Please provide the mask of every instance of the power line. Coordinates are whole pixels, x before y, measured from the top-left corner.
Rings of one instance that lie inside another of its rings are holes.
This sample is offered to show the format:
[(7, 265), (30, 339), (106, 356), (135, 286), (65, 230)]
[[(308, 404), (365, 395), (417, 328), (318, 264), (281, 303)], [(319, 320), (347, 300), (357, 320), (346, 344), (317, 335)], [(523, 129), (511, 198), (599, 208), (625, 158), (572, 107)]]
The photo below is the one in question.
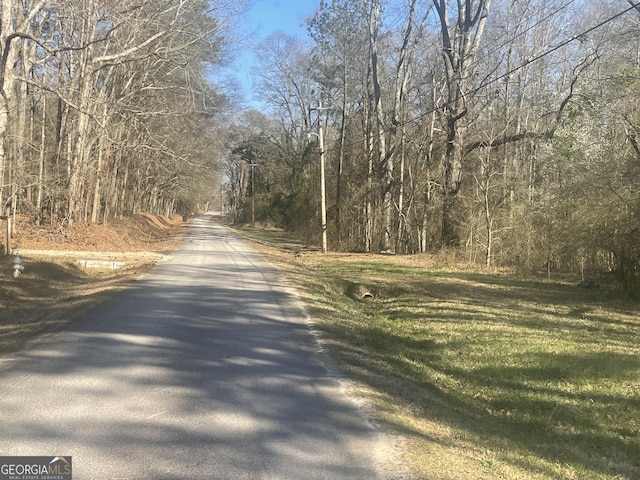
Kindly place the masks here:
[[(579, 39), (582, 38), (596, 30), (621, 17), (631, 11), (636, 10), (636, 6), (632, 6), (604, 20), (592, 27), (563, 41), (541, 53), (523, 62), (505, 73), (498, 76), (483, 83), (479, 86), (466, 93), (466, 95), (473, 95), (477, 93), (481, 90), (490, 85), (496, 83), (529, 65), (534, 63)], [(442, 108), (434, 108), (408, 121), (407, 123), (414, 123)]]
[(475, 93), (486, 86), (496, 82), (535, 62), (536, 62), (575, 41), (587, 35), (613, 21), (636, 8), (633, 6), (603, 21), (579, 34), (573, 36), (567, 39), (555, 46), (536, 56), (526, 61), (509, 71), (493, 79), (473, 90), (471, 93)]
[[(503, 43), (498, 45), (488, 52), (480, 59), (476, 61), (476, 64), (481, 63), (481, 61), (487, 58), (494, 53), (511, 44), (510, 43), (526, 34), (549, 19), (555, 16), (560, 12), (567, 9), (572, 4), (576, 2), (576, 0), (570, 0), (541, 18), (531, 25), (515, 35), (511, 38), (506, 38)], [(543, 12), (541, 10), (532, 13), (527, 19), (523, 19), (519, 22), (522, 24), (529, 21), (541, 13)], [(508, 31), (504, 36), (508, 37), (509, 33)]]

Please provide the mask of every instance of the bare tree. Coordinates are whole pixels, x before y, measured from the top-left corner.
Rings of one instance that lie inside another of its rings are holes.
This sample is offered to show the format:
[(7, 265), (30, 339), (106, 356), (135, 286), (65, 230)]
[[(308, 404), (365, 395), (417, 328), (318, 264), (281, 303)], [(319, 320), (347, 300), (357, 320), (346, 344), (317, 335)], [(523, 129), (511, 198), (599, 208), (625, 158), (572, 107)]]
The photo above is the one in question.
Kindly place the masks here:
[(46, 2), (21, 2), (9, 0), (1, 4), (0, 52), (0, 89), (2, 96), (0, 115), (0, 204), (6, 204), (8, 195), (14, 209), (24, 202), (23, 212), (34, 213), (39, 222), (46, 209), (54, 221), (83, 223), (104, 220), (111, 214), (147, 208), (170, 213), (199, 182), (216, 162), (208, 153), (216, 139), (209, 122), (225, 107), (226, 100), (211, 85), (205, 74), (204, 65), (220, 59), (221, 43), (220, 30), (239, 3), (226, 0), (205, 3), (192, 0), (165, 3), (97, 0)]
[[(28, 9), (21, 1), (13, 0), (4, 0), (0, 8), (0, 97), (0, 207), (5, 205), (5, 194), (4, 190), (7, 180), (7, 161), (8, 139), (7, 135), (10, 122), (10, 112), (16, 104), (16, 87), (19, 75), (16, 67), (21, 51), (20, 43), (25, 39), (31, 38), (31, 28), (35, 18), (40, 15), (46, 3), (44, 0), (27, 3)], [(23, 62), (27, 60), (23, 58)]]
[(433, 0), (440, 24), (442, 45), (442, 55), (446, 74), (447, 98), (443, 111), (447, 131), (446, 148), (444, 156), (444, 173), (443, 184), (444, 196), (442, 233), (444, 245), (456, 244), (459, 239), (455, 228), (454, 211), (454, 203), (461, 186), (464, 157), (464, 147), (466, 136), (466, 127), (463, 119), (468, 113), (470, 98), (474, 91), (474, 61), (482, 39), (491, 5), (491, 0)]
[(350, 182), (345, 176), (345, 165), (347, 153), (349, 119), (357, 110), (362, 96), (363, 82), (368, 64), (366, 60), (367, 32), (367, 15), (364, 9), (364, 4), (359, 0), (332, 0), (331, 2), (323, 1), (310, 23), (308, 29), (316, 45), (312, 52), (312, 61), (313, 77), (322, 90), (322, 97), (328, 99), (328, 115), (335, 115), (337, 119), (335, 128), (338, 136), (335, 157), (335, 212), (336, 244), (340, 249), (343, 239), (343, 228), (345, 223), (344, 212), (346, 202), (345, 187)]

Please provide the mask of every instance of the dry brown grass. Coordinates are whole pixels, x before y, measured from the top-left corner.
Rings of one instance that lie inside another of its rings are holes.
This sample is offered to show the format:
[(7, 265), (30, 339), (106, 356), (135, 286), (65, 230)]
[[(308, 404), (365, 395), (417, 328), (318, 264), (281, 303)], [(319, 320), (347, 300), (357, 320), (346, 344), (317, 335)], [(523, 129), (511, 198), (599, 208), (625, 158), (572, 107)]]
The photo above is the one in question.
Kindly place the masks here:
[(144, 214), (129, 218), (110, 226), (97, 225), (65, 231), (51, 226), (40, 227), (24, 222), (18, 223), (15, 244), (24, 251), (36, 249), (44, 252), (34, 256), (22, 256), (25, 271), (17, 280), (11, 277), (12, 256), (5, 256), (0, 262), (0, 355), (16, 351), (29, 341), (66, 323), (94, 305), (104, 301), (153, 268), (157, 260), (149, 256), (141, 255), (133, 262), (128, 255), (126, 267), (113, 271), (98, 271), (84, 270), (70, 258), (43, 253), (52, 250), (124, 252), (141, 251), (167, 252), (173, 250), (186, 232), (186, 224), (178, 217), (171, 219)]

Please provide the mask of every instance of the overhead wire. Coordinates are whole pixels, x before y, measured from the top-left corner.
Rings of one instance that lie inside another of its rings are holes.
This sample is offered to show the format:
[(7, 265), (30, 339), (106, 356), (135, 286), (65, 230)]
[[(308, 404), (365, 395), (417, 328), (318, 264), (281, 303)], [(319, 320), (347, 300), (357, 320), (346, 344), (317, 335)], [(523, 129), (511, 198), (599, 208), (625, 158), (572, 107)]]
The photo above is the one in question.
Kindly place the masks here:
[(549, 55), (575, 41), (585, 36), (615, 20), (624, 15), (632, 10), (635, 10), (635, 7), (630, 7), (616, 14), (588, 29), (567, 39), (539, 54), (523, 62), (518, 66), (488, 82), (477, 89), (483, 88), (487, 85), (494, 83), (539, 60)]
[[(474, 63), (479, 63), (489, 57), (493, 54), (508, 46), (517, 39), (521, 37), (553, 17), (554, 17), (577, 1), (578, 0), (570, 0), (539, 19), (521, 31), (510, 38), (506, 38), (504, 42), (487, 51), (484, 56), (480, 58)], [(533, 12), (528, 18), (520, 20), (519, 24), (527, 24), (534, 18), (538, 17), (542, 10), (549, 7), (545, 6), (538, 11)], [(551, 3), (553, 4), (558, 2), (561, 0), (557, 0)], [(508, 36), (509, 32), (504, 35)]]
[[(485, 82), (466, 93), (466, 95), (473, 95), (477, 93), (488, 86), (498, 82), (508, 77), (527, 66), (532, 64), (561, 49), (573, 42), (614, 21), (633, 10), (637, 10), (634, 5), (622, 11), (617, 13), (612, 16), (585, 30), (568, 38), (553, 46), (543, 52), (528, 59), (504, 73)], [(414, 123), (429, 115), (446, 107), (446, 103), (438, 107), (434, 108), (417, 116), (405, 123)]]

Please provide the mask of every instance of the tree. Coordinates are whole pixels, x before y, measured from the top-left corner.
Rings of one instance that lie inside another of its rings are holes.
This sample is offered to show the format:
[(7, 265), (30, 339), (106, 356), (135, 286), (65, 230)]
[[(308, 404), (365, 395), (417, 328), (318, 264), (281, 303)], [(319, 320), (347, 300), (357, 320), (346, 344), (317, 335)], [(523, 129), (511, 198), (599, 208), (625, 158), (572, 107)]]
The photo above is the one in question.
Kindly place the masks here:
[(187, 196), (194, 192), (194, 181), (201, 189), (203, 176), (213, 180), (216, 159), (207, 154), (217, 140), (211, 121), (222, 114), (229, 103), (206, 78), (206, 66), (219, 61), (221, 52), (221, 27), (230, 11), (226, 1), (205, 3), (197, 0), (162, 3), (113, 2), (106, 0), (57, 1), (56, 3), (2, 1), (2, 27), (0, 35), (3, 73), (0, 77), (3, 105), (0, 112), (0, 200), (5, 204), (6, 186), (11, 186), (10, 197), (13, 208), (34, 215), (38, 221), (48, 214), (52, 222), (64, 224), (105, 221), (110, 217), (143, 208), (170, 214), (178, 205), (187, 209)]
[(466, 127), (464, 119), (468, 112), (471, 97), (474, 93), (474, 61), (482, 39), (491, 5), (491, 0), (470, 0), (458, 1), (455, 7), (450, 0), (433, 0), (440, 24), (442, 47), (442, 54), (446, 76), (447, 97), (443, 112), (447, 135), (445, 152), (443, 160), (444, 166), (443, 191), (444, 195), (442, 236), (444, 245), (456, 245), (459, 240), (455, 227), (454, 213), (455, 199), (461, 187), (464, 156), (464, 150)]
[(328, 108), (327, 115), (338, 115), (337, 126), (338, 135), (335, 172), (336, 192), (335, 208), (336, 242), (339, 249), (342, 244), (345, 200), (344, 188), (348, 180), (344, 178), (348, 136), (348, 118), (356, 112), (362, 96), (362, 80), (365, 76), (366, 64), (362, 59), (366, 57), (365, 42), (366, 14), (363, 10), (363, 3), (357, 0), (333, 0), (329, 3), (323, 0), (308, 27), (311, 36), (315, 43), (312, 53), (311, 67), (315, 81), (321, 88), (321, 97), (327, 99)]
[[(318, 122), (327, 122), (320, 87), (312, 78), (311, 55), (309, 46), (293, 38), (281, 33), (276, 33), (267, 39), (260, 47), (259, 89), (268, 101), (272, 114), (279, 125), (279, 131), (271, 132), (270, 139), (277, 150), (278, 164), (288, 166), (290, 188), (283, 192), (292, 203), (290, 211), (297, 211), (300, 217), (295, 220), (288, 215), (288, 223), (295, 226), (296, 231), (307, 229), (306, 235), (313, 237), (322, 234), (320, 227), (321, 205), (319, 196), (320, 174), (317, 150), (311, 140), (310, 133), (316, 131)], [(292, 188), (296, 193), (290, 194)]]
[[(19, 72), (16, 68), (21, 51), (19, 43), (31, 37), (32, 25), (37, 17), (48, 18), (47, 14), (42, 12), (46, 3), (45, 1), (29, 2), (26, 9), (22, 2), (15, 0), (5, 0), (0, 7), (0, 94), (1, 98), (0, 109), (0, 206), (5, 207), (5, 195), (7, 160), (9, 145), (8, 131), (10, 123), (10, 112), (14, 110), (17, 101), (16, 96), (16, 88), (19, 76)], [(26, 59), (22, 58), (21, 65), (26, 65)]]

